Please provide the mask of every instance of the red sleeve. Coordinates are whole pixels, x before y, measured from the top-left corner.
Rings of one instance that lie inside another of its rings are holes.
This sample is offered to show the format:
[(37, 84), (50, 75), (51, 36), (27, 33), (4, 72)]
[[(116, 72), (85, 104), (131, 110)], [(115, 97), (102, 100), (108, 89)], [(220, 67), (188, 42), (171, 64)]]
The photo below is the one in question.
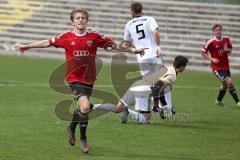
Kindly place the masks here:
[(205, 41), (202, 46), (202, 50), (201, 48), (202, 53), (208, 54), (209, 49), (209, 45), (211, 45), (207, 42), (209, 41)]
[(230, 39), (228, 37), (228, 48), (232, 49), (232, 44)]
[(97, 44), (98, 47), (102, 48), (107, 49), (107, 47), (111, 47), (114, 43), (114, 41), (109, 38), (108, 38), (102, 34), (101, 33), (98, 37)]
[(50, 39), (49, 40), (49, 44), (57, 48), (63, 48), (63, 46), (62, 39), (60, 37), (56, 36)]
[(67, 31), (63, 32), (61, 35), (55, 36), (50, 39), (49, 40), (49, 44), (52, 45), (57, 48), (64, 48), (64, 36), (66, 32), (67, 34)]

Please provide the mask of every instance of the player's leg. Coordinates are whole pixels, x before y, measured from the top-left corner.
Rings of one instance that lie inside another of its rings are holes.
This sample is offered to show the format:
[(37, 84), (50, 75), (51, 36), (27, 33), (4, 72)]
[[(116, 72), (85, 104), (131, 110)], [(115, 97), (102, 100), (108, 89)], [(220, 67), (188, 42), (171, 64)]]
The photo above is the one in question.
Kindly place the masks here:
[(220, 87), (217, 99), (216, 99), (215, 103), (219, 105), (223, 105), (222, 101), (226, 93), (227, 87), (226, 81), (229, 77), (229, 76), (225, 71), (221, 70), (217, 70), (213, 71), (213, 72), (218, 79), (222, 82), (222, 85)]
[(151, 111), (147, 112), (134, 111), (130, 109), (128, 109), (129, 115), (131, 119), (138, 123), (143, 124), (149, 124), (151, 116)]
[[(148, 99), (144, 98), (136, 98), (135, 94), (145, 94), (145, 92), (141, 90), (139, 91), (135, 91), (136, 93), (131, 89), (136, 88), (141, 88), (142, 90), (142, 86), (146, 86), (145, 82), (141, 80), (134, 82), (122, 98), (120, 102), (119, 103), (116, 108), (116, 112), (122, 112), (121, 119), (121, 123), (127, 123), (129, 113), (128, 106), (136, 105), (138, 102), (139, 101), (140, 101), (147, 104), (148, 103)], [(149, 95), (150, 94), (146, 95), (149, 96)], [(150, 86), (149, 89), (150, 91)]]
[(227, 87), (227, 85), (225, 81), (221, 83), (223, 84), (221, 85), (219, 91), (218, 96), (215, 103), (219, 105), (223, 105), (222, 101), (226, 93)]
[(103, 104), (96, 104), (92, 105), (92, 109), (93, 111), (96, 110), (102, 110), (106, 111), (115, 112), (115, 107), (117, 107), (113, 104), (107, 103)]
[[(156, 71), (158, 71), (160, 67), (161, 67), (163, 66), (158, 64), (161, 62), (157, 59), (160, 59), (156, 57), (152, 58), (147, 59), (140, 63), (139, 64), (140, 71), (142, 75), (143, 76), (153, 73)], [(153, 109), (152, 109), (154, 112), (158, 112), (159, 110), (159, 99), (155, 97), (153, 99)], [(136, 103), (139, 103), (137, 102), (138, 100), (136, 99)], [(136, 106), (135, 107), (136, 109)]]
[[(155, 60), (157, 58), (153, 57), (155, 58), (151, 58), (144, 60), (141, 62), (139, 64), (140, 71), (142, 76), (144, 76), (152, 73), (158, 68), (153, 68), (157, 65), (153, 64), (156, 63)], [(158, 111), (158, 103), (159, 103), (158, 99), (154, 99), (154, 104), (156, 104), (153, 110), (156, 111)], [(138, 100), (141, 98), (136, 98), (136, 103), (139, 103), (137, 102), (142, 100)], [(143, 103), (148, 103), (148, 101), (147, 101)], [(135, 107), (136, 109), (136, 106)]]
[(68, 128), (69, 137), (69, 141), (71, 145), (75, 145), (75, 130), (78, 123), (79, 123), (80, 131), (81, 139), (80, 137), (81, 143), (81, 150), (85, 153), (89, 152), (88, 151), (87, 140), (86, 132), (88, 123), (88, 114), (90, 111), (90, 107), (89, 98), (92, 92), (92, 85), (87, 85), (76, 82), (74, 83), (69, 84), (69, 85), (72, 90), (74, 94), (74, 96), (77, 101), (77, 106), (75, 111), (74, 112), (72, 119)]
[(139, 121), (139, 123), (146, 124), (150, 124), (151, 118), (151, 114), (152, 116), (151, 111), (139, 111), (140, 114), (144, 116), (140, 116)]
[[(135, 98), (133, 94), (129, 88), (122, 98), (118, 103), (117, 105), (112, 104), (108, 103), (104, 104), (94, 104), (92, 108), (92, 110), (101, 110), (110, 111), (116, 113), (120, 113), (122, 112), (121, 118), (121, 122), (124, 123), (128, 122), (127, 121), (129, 112), (128, 111), (128, 106), (130, 105), (134, 105), (135, 103)], [(138, 81), (137, 81), (131, 86), (136, 86), (138, 83)]]
[(128, 90), (123, 97), (118, 103), (117, 105), (112, 104), (108, 103), (104, 104), (94, 104), (92, 108), (92, 110), (101, 110), (110, 111), (115, 113), (119, 113), (123, 112), (121, 116), (121, 121), (122, 123), (126, 123), (127, 121), (129, 112), (128, 111), (128, 106), (130, 105), (134, 105), (135, 103), (135, 98), (133, 94), (130, 90)]
[(220, 105), (225, 94), (227, 89), (228, 89), (230, 94), (231, 94), (237, 105), (238, 106), (240, 106), (240, 104), (238, 96), (235, 88), (234, 88), (230, 73), (230, 71), (228, 70), (226, 71), (221, 70), (215, 71), (214, 70), (214, 74), (222, 81), (222, 85), (217, 99), (216, 102), (218, 105), (220, 102)]
[(229, 92), (232, 96), (236, 103), (239, 108), (240, 106), (240, 104), (236, 89), (235, 88), (234, 86), (231, 78), (229, 74), (229, 78), (227, 79), (226, 80), (227, 87), (229, 91)]
[(128, 107), (128, 104), (122, 100), (120, 100), (116, 106), (114, 110), (114, 113), (120, 113), (124, 110), (123, 109)]
[[(128, 109), (128, 114), (136, 121), (140, 123), (144, 123), (145, 125), (148, 121), (146, 120), (150, 120), (151, 110), (151, 88), (149, 85), (148, 86), (144, 80), (142, 80), (135, 82), (129, 89), (130, 93), (131, 92), (130, 97), (135, 97), (135, 103), (130, 101), (127, 103), (131, 105), (135, 104), (135, 108), (138, 112), (133, 111)], [(141, 112), (142, 111), (147, 114), (145, 118), (143, 113), (142, 115)], [(124, 114), (124, 109), (123, 112)], [(129, 97), (129, 94), (128, 95)]]
[(78, 104), (76, 109), (74, 112), (72, 120), (68, 128), (69, 137), (69, 141), (71, 145), (75, 145), (76, 140), (75, 137), (75, 131), (77, 123), (79, 123), (80, 131), (80, 132), (81, 150), (85, 153), (87, 153), (89, 149), (88, 150), (87, 139), (86, 133), (88, 124), (88, 114), (90, 110), (88, 97), (86, 96), (82, 96), (78, 98), (77, 104)]
[(85, 153), (87, 153), (89, 149), (88, 150), (87, 139), (86, 133), (88, 124), (89, 115), (88, 115), (90, 111), (90, 105), (89, 100), (87, 96), (81, 96), (78, 100), (79, 119), (80, 121), (79, 128), (80, 126), (80, 133), (81, 147), (81, 151)]
[[(110, 111), (116, 113), (122, 113), (121, 118), (121, 123), (126, 123), (130, 112), (133, 117), (135, 116), (135, 113), (131, 112), (128, 108), (128, 105), (134, 102), (129, 102), (130, 99), (125, 98), (128, 96), (124, 96), (122, 100), (119, 101), (117, 105), (111, 104), (105, 103), (107, 104), (94, 104), (92, 110), (101, 110)], [(126, 95), (130, 95), (128, 94), (130, 93), (126, 94)]]
[[(73, 146), (74, 146), (76, 142), (75, 133), (76, 127), (78, 124), (80, 120), (79, 119), (79, 111), (77, 106), (72, 116), (72, 119), (69, 126), (67, 128), (68, 133), (69, 137), (69, 144)], [(81, 94), (79, 93), (81, 92), (77, 93), (77, 89), (79, 92), (79, 84), (76, 82), (77, 83), (73, 82), (75, 83), (70, 83), (69, 86), (72, 91), (74, 95), (74, 100), (77, 100)]]
[(149, 94), (145, 94), (147, 95), (145, 97), (137, 98), (136, 97), (135, 109), (137, 112), (130, 110), (129, 109), (129, 114), (132, 119), (137, 122), (143, 124), (148, 124), (150, 123), (151, 113), (151, 98)]

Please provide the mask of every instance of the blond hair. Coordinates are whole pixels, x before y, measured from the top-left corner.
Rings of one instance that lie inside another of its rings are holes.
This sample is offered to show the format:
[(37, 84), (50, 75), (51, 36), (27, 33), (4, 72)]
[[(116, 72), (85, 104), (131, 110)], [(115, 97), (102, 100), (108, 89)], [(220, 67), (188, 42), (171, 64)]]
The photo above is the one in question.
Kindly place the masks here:
[(70, 19), (73, 23), (73, 21), (75, 17), (76, 13), (82, 13), (86, 15), (86, 19), (88, 20), (89, 16), (89, 14), (87, 10), (83, 8), (75, 8), (75, 10), (74, 8), (70, 14)]

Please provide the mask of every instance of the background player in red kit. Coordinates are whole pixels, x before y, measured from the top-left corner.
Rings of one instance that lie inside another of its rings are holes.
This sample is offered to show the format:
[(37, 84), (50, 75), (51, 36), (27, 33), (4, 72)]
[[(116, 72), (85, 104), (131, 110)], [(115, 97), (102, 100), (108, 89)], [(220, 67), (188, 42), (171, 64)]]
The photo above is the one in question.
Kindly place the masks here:
[[(230, 39), (226, 36), (222, 36), (222, 26), (219, 24), (215, 24), (212, 28), (213, 33), (213, 37), (206, 41), (202, 48), (202, 54), (203, 56), (211, 61), (211, 66), (214, 73), (217, 77), (221, 80), (222, 84), (219, 91), (219, 94), (216, 100), (216, 104), (220, 104), (223, 105), (222, 100), (225, 95), (227, 88), (235, 101), (238, 107), (240, 107), (240, 102), (237, 95), (236, 89), (234, 88), (230, 73), (229, 62), (228, 57), (231, 53), (232, 49), (232, 45)], [(211, 54), (209, 56), (208, 52), (209, 53)]]
[[(87, 144), (87, 140), (86, 133), (88, 122), (88, 114), (91, 110), (90, 108), (89, 97), (91, 96), (92, 90), (93, 85), (96, 79), (96, 69), (95, 62), (96, 52), (98, 47), (108, 49), (106, 48), (110, 48), (120, 50), (114, 43), (112, 40), (106, 37), (102, 34), (96, 31), (87, 28), (87, 24), (89, 15), (86, 9), (73, 9), (70, 15), (70, 18), (74, 27), (74, 29), (63, 32), (61, 35), (53, 37), (52, 39), (39, 41), (24, 45), (16, 45), (16, 49), (22, 53), (26, 50), (32, 48), (44, 48), (53, 46), (58, 48), (59, 47), (65, 49), (66, 60), (67, 64), (67, 70), (65, 76), (66, 80), (74, 94), (76, 100), (78, 105), (74, 112), (72, 120), (68, 128), (69, 142), (71, 145), (75, 145), (76, 140), (75, 137), (75, 130), (78, 123), (80, 123), (81, 147), (81, 152), (88, 153), (89, 149)], [(145, 49), (126, 48), (124, 51), (131, 52), (138, 54), (143, 54)]]

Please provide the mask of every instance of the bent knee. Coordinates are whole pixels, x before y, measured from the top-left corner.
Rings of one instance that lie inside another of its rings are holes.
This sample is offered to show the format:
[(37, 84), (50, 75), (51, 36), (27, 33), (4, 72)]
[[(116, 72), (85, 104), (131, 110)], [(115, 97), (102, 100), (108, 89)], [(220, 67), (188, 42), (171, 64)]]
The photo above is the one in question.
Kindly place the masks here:
[(90, 111), (90, 107), (88, 106), (83, 106), (85, 107), (80, 107), (81, 112), (84, 113), (89, 113)]
[(231, 78), (228, 78), (226, 81), (227, 88), (232, 88), (233, 87), (233, 83)]
[(83, 113), (87, 113), (90, 112), (90, 104), (88, 103), (79, 103), (78, 106), (79, 110)]
[(119, 113), (123, 111), (123, 106), (124, 106), (122, 102), (119, 102), (116, 106), (115, 111), (113, 112), (118, 113)]

